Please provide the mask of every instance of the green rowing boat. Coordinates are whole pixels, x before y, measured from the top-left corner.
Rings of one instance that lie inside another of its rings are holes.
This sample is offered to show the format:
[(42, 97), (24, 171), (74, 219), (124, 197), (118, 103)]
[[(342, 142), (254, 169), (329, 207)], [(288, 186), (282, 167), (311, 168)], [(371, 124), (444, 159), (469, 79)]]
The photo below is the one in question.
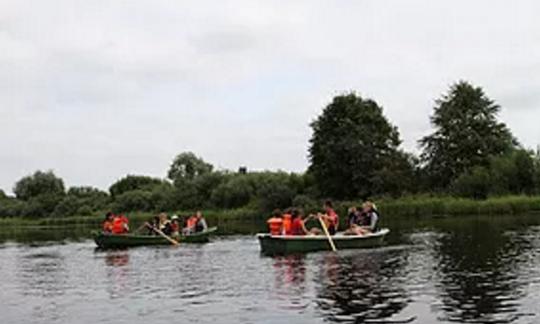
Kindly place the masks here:
[[(291, 236), (273, 235), (265, 233), (263, 234), (257, 234), (258, 239), (260, 244), (262, 253), (269, 255), (275, 255), (295, 253), (302, 253), (318, 251), (331, 250), (329, 242), (326, 236), (319, 235), (317, 236), (312, 235), (302, 236)], [(332, 236), (333, 242), (338, 250), (347, 249), (352, 249), (376, 247), (382, 245), (384, 238), (391, 231), (385, 228), (380, 230), (375, 233), (360, 236), (356, 235), (344, 235), (340, 233)]]
[[(161, 236), (155, 235), (117, 234), (105, 234), (101, 232), (94, 232), (93, 234), (95, 243), (101, 248), (121, 248), (139, 246), (162, 245), (172, 245), (169, 241)], [(217, 231), (217, 227), (209, 227), (206, 231), (189, 235), (184, 235), (177, 237), (172, 237), (180, 243), (204, 243), (208, 242), (211, 235)]]

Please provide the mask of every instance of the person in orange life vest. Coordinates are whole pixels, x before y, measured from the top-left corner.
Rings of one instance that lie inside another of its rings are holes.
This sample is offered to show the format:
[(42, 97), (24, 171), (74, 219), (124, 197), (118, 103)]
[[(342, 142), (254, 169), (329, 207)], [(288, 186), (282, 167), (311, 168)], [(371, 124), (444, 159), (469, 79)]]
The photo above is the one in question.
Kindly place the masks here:
[(102, 225), (102, 229), (104, 233), (112, 233), (113, 223), (114, 214), (111, 212), (107, 212), (105, 219)]
[(183, 233), (187, 235), (187, 234), (191, 234), (195, 232), (195, 228), (198, 220), (196, 215), (192, 215), (187, 219), (185, 228), (183, 229)]
[(112, 232), (115, 234), (123, 234), (128, 232), (129, 230), (129, 224), (128, 226), (129, 221), (128, 221), (127, 217), (122, 214), (114, 216), (112, 226)]
[(323, 206), (323, 207), (325, 211), (324, 214), (318, 214), (318, 216), (322, 218), (325, 223), (326, 226), (330, 235), (335, 235), (338, 229), (339, 219), (339, 218), (338, 214), (334, 211), (331, 200), (326, 200)]
[(282, 233), (282, 223), (283, 223), (281, 210), (277, 209), (273, 211), (272, 217), (267, 220), (267, 223), (269, 227), (269, 231), (271, 235), (281, 235)]
[(283, 221), (282, 225), (283, 235), (291, 235), (291, 229), (292, 221), (291, 208), (287, 208), (284, 213), (283, 216)]

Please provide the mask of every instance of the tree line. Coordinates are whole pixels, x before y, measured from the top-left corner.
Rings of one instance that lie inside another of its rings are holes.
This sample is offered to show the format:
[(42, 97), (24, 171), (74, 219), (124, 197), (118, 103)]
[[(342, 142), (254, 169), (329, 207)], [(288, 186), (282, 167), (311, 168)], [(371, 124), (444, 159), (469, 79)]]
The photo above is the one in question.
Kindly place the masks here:
[(90, 215), (106, 210), (121, 212), (248, 208), (263, 211), (291, 206), (315, 208), (321, 199), (354, 200), (422, 194), (439, 195), (451, 195), (477, 199), (510, 194), (540, 194), (540, 153), (522, 146), (504, 123), (497, 119), (501, 107), (486, 95), (483, 89), (463, 81), (452, 84), (446, 94), (437, 99), (430, 120), (434, 130), (418, 141), (421, 152), (418, 156), (402, 149), (399, 131), (383, 113), (383, 108), (374, 100), (352, 93), (336, 96), (310, 125), (313, 131), (308, 150), (310, 165), (305, 173), (289, 173), (281, 171), (248, 172), (244, 167), (237, 171), (215, 170), (213, 166), (191, 152), (183, 152), (175, 157), (164, 179), (140, 175), (127, 175), (113, 183), (106, 191), (87, 186), (65, 188), (63, 180), (50, 171), (38, 171), (17, 181), (13, 188), (14, 198), (0, 191), (0, 215), (4, 217), (35, 217), (81, 215)]

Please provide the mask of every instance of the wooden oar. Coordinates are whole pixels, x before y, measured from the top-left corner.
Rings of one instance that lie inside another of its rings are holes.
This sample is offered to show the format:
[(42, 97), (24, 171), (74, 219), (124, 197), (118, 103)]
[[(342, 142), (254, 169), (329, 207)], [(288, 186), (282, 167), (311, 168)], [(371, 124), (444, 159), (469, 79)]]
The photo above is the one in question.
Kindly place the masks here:
[(333, 251), (333, 252), (337, 252), (337, 250), (334, 243), (332, 238), (331, 237), (329, 233), (326, 225), (322, 219), (321, 217), (317, 218), (319, 219), (320, 223), (325, 234), (328, 240)]
[(171, 243), (174, 245), (178, 245), (179, 243), (179, 242), (175, 240), (168, 236), (160, 230), (158, 228), (154, 227), (147, 223), (145, 223), (147, 227), (148, 227), (166, 239)]

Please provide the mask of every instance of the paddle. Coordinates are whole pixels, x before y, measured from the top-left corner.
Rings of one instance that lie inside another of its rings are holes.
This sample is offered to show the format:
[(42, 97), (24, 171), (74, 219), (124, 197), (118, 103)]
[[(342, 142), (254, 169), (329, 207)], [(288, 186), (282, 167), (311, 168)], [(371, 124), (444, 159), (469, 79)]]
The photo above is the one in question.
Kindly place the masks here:
[(326, 225), (322, 219), (321, 217), (317, 218), (319, 219), (320, 223), (325, 234), (333, 251), (333, 252), (337, 252), (337, 250), (334, 243), (332, 238), (331, 237), (329, 233)]
[(160, 230), (159, 229), (154, 227), (147, 223), (145, 223), (145, 225), (160, 235), (166, 239), (174, 245), (178, 245), (179, 243), (179, 242), (175, 240), (168, 236)]

